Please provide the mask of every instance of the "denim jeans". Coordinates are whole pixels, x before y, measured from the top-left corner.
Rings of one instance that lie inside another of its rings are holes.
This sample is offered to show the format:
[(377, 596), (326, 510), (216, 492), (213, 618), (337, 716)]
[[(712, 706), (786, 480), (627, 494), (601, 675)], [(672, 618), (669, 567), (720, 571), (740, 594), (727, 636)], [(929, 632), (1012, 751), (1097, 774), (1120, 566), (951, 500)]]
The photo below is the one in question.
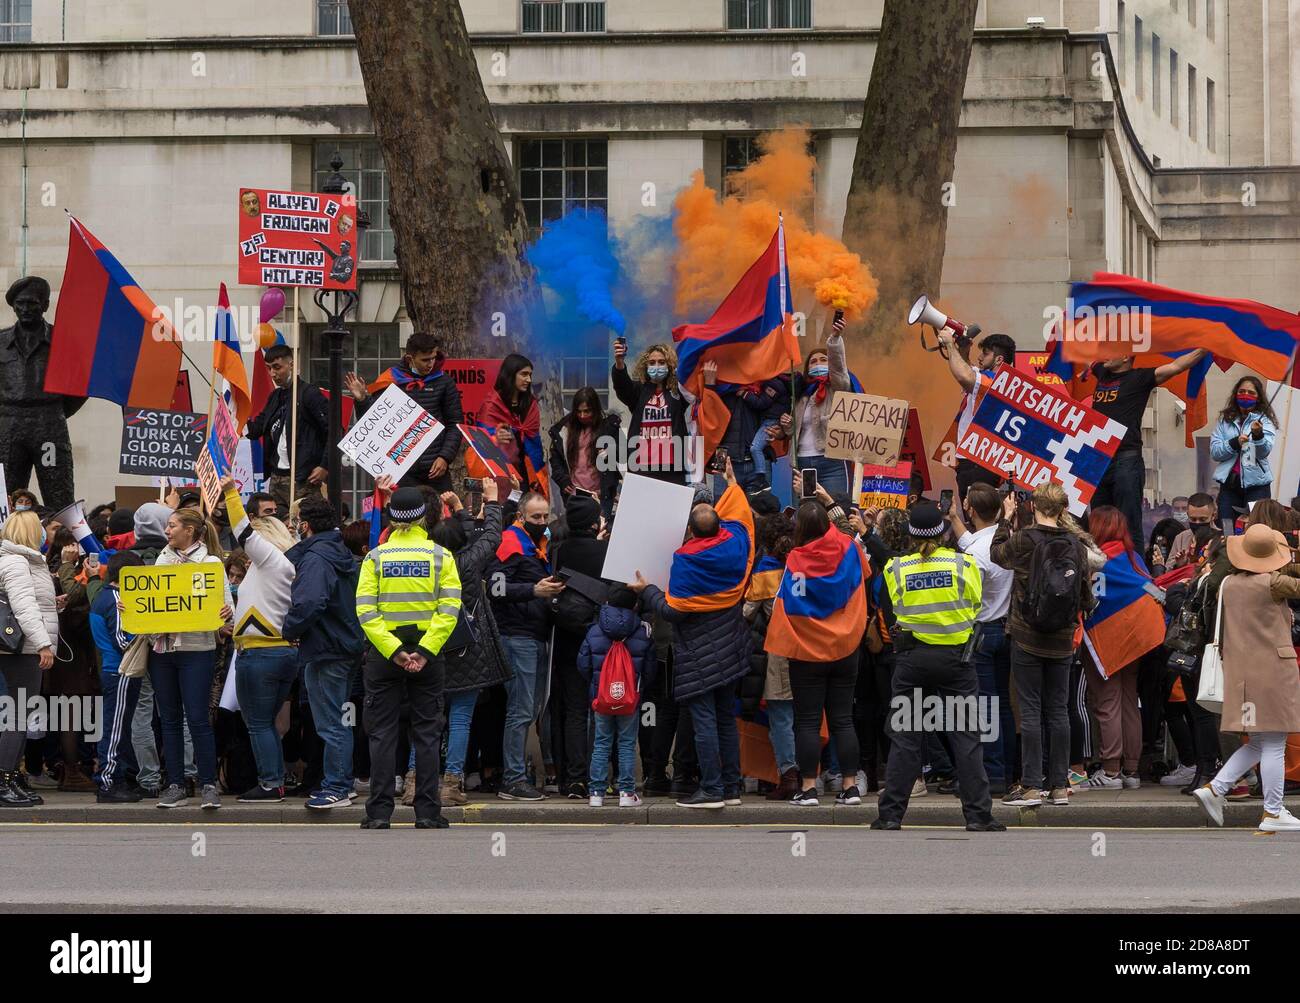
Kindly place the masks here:
[[(160, 786), (162, 781), (160, 760), (154, 730), (155, 703), (154, 690), (151, 678), (147, 674), (141, 678), (130, 732), (133, 751), (138, 767), (137, 781), (141, 786), (151, 788)], [(184, 772), (187, 779), (196, 776), (193, 742), (188, 723), (183, 726), (183, 743), (185, 762)]]
[(215, 784), (217, 779), (215, 743), (208, 705), (215, 667), (215, 650), (202, 651), (179, 651), (162, 654), (151, 652), (148, 659), (148, 672), (153, 685), (162, 727), (168, 784), (184, 784), (184, 756), (183, 723), (188, 722), (193, 742), (199, 785)]
[(528, 730), (542, 715), (548, 691), (548, 651), (546, 642), (530, 637), (503, 635), (501, 639), (514, 674), (506, 684), (507, 704), (503, 750), (504, 763), (503, 780), (507, 786), (525, 782), (526, 754)]
[(979, 683), (980, 696), (990, 700), (996, 700), (999, 734), (996, 741), (982, 741), (982, 747), (986, 773), (991, 784), (1009, 784), (1014, 778), (1016, 733), (1010, 698), (1010, 641), (1005, 632), (1005, 621), (985, 622), (979, 626), (981, 633), (973, 659)]
[(794, 730), (794, 700), (766, 700), (766, 709), (768, 721), (769, 736), (777, 766), (778, 774), (782, 774), (796, 766)]
[(1145, 464), (1141, 449), (1121, 449), (1115, 456), (1103, 475), (1091, 500), (1091, 505), (1094, 509), (1103, 505), (1111, 505), (1117, 507), (1127, 520), (1133, 539), (1137, 541), (1144, 539), (1142, 515), (1142, 502), (1145, 479)]
[(590, 767), (589, 790), (593, 793), (600, 793), (605, 789), (609, 768), (610, 749), (616, 735), (618, 744), (618, 777), (617, 782), (619, 793), (635, 793), (635, 782), (636, 744), (639, 722), (639, 713), (618, 716), (595, 714), (595, 726)]
[(1067, 787), (1070, 746), (1070, 733), (1067, 700), (1067, 691), (1073, 656), (1051, 659), (1029, 653), (1013, 642), (1011, 655), (1012, 671), (1019, 705), (1022, 749), (1022, 783), (1027, 790), (1038, 790), (1044, 787), (1044, 752), (1043, 747), (1044, 723), (1048, 733), (1048, 764), (1046, 783), (1050, 789)]
[(478, 696), (478, 690), (471, 690), (452, 694), (447, 697), (448, 717), (448, 736), (446, 760), (444, 769), (447, 774), (455, 776), (463, 776), (473, 716)]
[[(321, 792), (345, 795), (353, 789), (353, 763), (354, 741), (353, 729), (345, 720), (345, 706), (351, 699), (355, 661), (320, 660), (306, 663), (303, 668), (303, 677), (315, 729), (324, 746)], [(354, 704), (352, 719), (356, 717)]]
[(701, 778), (700, 789), (708, 795), (720, 797), (727, 793), (738, 792), (740, 787), (739, 746), (735, 716), (736, 683), (730, 683), (681, 702), (690, 712), (695, 732), (695, 740)]
[(103, 703), (101, 736), (97, 744), (97, 755), (99, 763), (99, 784), (106, 790), (117, 784), (135, 780), (139, 770), (132, 744), (131, 728), (142, 679), (124, 677), (115, 671), (101, 671), (100, 675)]
[(811, 456), (798, 456), (797, 461), (797, 469), (814, 468), (818, 473), (818, 483), (829, 493), (848, 493), (850, 486), (845, 461), (831, 459), (818, 455)]
[(297, 672), (297, 652), (291, 646), (280, 646), (239, 649), (235, 662), (235, 684), (241, 712), (248, 729), (259, 781), (265, 788), (278, 788), (284, 784), (285, 768), (281, 740), (275, 729), (275, 718), (288, 697)]
[(768, 434), (768, 429), (779, 426), (779, 418), (767, 418), (761, 422), (750, 447), (750, 452), (755, 473), (760, 473), (769, 477), (770, 486), (770, 468), (771, 464), (764, 452), (770, 441)]

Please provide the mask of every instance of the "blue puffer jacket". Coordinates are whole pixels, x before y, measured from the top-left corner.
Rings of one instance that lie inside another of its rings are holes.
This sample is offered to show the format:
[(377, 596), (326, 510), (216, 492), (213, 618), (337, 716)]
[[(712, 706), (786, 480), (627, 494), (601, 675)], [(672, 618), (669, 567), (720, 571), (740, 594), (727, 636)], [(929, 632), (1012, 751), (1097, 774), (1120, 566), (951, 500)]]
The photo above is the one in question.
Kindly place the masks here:
[(633, 610), (606, 605), (602, 606), (581, 647), (577, 663), (578, 670), (589, 683), (589, 699), (594, 700), (597, 695), (601, 667), (614, 642), (620, 640), (625, 642), (636, 673), (638, 692), (643, 693), (653, 680), (657, 665), (654, 646), (650, 639), (649, 627)]
[[(1210, 444), (1211, 457), (1219, 463), (1214, 472), (1214, 480), (1221, 484), (1226, 483), (1237, 460), (1242, 460), (1241, 481), (1243, 489), (1272, 483), (1272, 475), (1268, 458), (1275, 440), (1276, 428), (1272, 421), (1264, 415), (1251, 413), (1235, 423), (1220, 417), (1213, 431)], [(1239, 436), (1251, 434), (1254, 421), (1261, 423), (1262, 434), (1260, 438), (1251, 437), (1243, 446), (1239, 441)]]
[(280, 632), (286, 640), (299, 640), (299, 659), (301, 663), (316, 661), (352, 661), (365, 650), (365, 638), (356, 617), (355, 598), (358, 575), (357, 562), (344, 543), (338, 529), (312, 535), (289, 550), (286, 555), (296, 570), (291, 592), (291, 605)]

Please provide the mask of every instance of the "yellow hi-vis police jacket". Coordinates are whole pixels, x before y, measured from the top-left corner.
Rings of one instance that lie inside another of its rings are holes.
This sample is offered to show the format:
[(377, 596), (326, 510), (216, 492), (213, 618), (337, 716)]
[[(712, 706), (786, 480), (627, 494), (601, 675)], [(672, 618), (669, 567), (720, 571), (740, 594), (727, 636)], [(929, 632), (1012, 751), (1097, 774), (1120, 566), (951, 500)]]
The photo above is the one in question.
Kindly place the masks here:
[(899, 628), (911, 631), (917, 641), (935, 645), (960, 645), (967, 641), (972, 631), (982, 598), (982, 578), (975, 558), (945, 547), (937, 550), (925, 559), (918, 552), (893, 558), (885, 566), (886, 583)]
[(400, 626), (415, 625), (426, 629), (419, 646), (434, 655), (439, 653), (455, 627), (461, 608), (461, 583), (452, 553), (429, 540), (423, 525), (396, 529), (383, 544), (369, 551), (362, 563), (356, 597), (356, 613), (361, 626), (372, 645), (388, 659), (404, 644), (391, 630)]

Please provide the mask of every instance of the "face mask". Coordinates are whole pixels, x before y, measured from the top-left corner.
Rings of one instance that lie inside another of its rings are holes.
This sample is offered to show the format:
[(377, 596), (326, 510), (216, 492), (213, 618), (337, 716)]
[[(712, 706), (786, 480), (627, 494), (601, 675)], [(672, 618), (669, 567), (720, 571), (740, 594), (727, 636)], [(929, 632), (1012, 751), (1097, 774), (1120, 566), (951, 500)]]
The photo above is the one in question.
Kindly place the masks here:
[(1184, 511), (1179, 512), (1177, 511), (1173, 513), (1173, 518), (1182, 524), (1187, 525), (1189, 521), (1188, 513)]
[(1198, 548), (1203, 547), (1219, 533), (1218, 527), (1211, 524), (1200, 524), (1192, 528), (1193, 537)]
[(524, 523), (523, 528), (534, 544), (539, 544), (544, 539), (549, 538), (550, 532), (548, 527), (532, 523)]
[(668, 367), (664, 365), (652, 365), (647, 368), (647, 375), (650, 380), (657, 383), (663, 382), (666, 378), (668, 374)]
[(1248, 395), (1238, 394), (1235, 399), (1237, 405), (1240, 410), (1247, 411), (1254, 409), (1257, 405), (1258, 401), (1257, 397), (1253, 395)]
[(234, 584), (230, 585), (231, 598), (237, 600), (239, 588), (239, 586)]
[(586, 428), (594, 425), (595, 419), (594, 414), (584, 414), (578, 416), (579, 424)]
[(816, 365), (809, 368), (809, 376), (813, 378), (824, 378), (828, 376), (829, 370), (827, 365)]

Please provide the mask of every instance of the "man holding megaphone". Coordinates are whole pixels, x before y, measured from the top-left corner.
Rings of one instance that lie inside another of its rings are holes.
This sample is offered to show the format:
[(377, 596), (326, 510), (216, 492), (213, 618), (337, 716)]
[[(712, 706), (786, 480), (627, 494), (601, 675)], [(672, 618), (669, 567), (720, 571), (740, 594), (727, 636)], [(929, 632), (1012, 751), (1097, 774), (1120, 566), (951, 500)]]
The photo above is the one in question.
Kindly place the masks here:
[[(974, 346), (968, 338), (959, 343), (952, 326), (945, 325), (937, 328), (937, 336), (942, 351), (946, 358), (952, 375), (964, 392), (958, 417), (958, 439), (960, 440), (974, 415), (980, 385), (991, 380), (999, 364), (1015, 365), (1016, 344), (1007, 334), (995, 333), (986, 335)], [(997, 487), (1002, 479), (996, 474), (965, 458), (959, 458), (956, 467), (956, 477), (958, 489), (958, 506), (964, 500), (968, 489), (973, 483), (982, 482)], [(976, 354), (974, 368), (969, 360), (972, 351)]]

